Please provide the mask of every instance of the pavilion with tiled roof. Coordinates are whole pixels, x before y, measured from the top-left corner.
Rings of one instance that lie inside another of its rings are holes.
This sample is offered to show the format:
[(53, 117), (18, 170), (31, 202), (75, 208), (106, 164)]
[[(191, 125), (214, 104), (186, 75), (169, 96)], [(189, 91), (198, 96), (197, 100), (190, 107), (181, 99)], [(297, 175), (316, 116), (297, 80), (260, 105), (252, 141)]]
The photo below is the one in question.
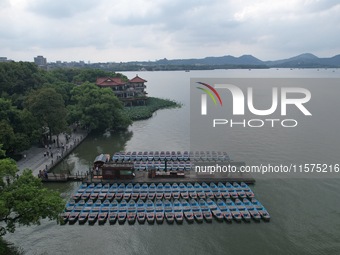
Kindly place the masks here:
[(125, 105), (130, 105), (128, 106), (137, 105), (145, 105), (147, 99), (146, 94), (145, 87), (147, 86), (143, 83), (148, 82), (137, 75), (131, 79), (127, 82), (124, 82), (121, 78), (117, 77), (98, 77), (96, 81), (96, 85), (100, 87), (108, 87), (112, 89), (117, 97), (123, 101)]

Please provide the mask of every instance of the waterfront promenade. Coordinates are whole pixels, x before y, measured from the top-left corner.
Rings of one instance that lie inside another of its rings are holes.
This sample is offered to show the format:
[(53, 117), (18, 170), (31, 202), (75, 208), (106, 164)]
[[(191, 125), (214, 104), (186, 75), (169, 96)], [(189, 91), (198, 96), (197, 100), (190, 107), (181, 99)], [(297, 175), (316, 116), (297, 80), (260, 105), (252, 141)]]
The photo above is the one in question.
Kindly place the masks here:
[[(24, 169), (32, 169), (33, 175), (38, 176), (40, 170), (47, 170), (48, 173), (52, 168), (58, 164), (78, 146), (87, 136), (87, 132), (83, 130), (77, 130), (71, 134), (69, 139), (66, 139), (66, 134), (59, 134), (59, 148), (56, 143), (52, 143), (51, 145), (46, 148), (34, 146), (29, 149), (22, 152), (24, 156), (21, 160), (17, 161), (17, 165), (19, 170), (18, 174), (20, 175)], [(57, 140), (55, 135), (52, 140), (54, 139)]]

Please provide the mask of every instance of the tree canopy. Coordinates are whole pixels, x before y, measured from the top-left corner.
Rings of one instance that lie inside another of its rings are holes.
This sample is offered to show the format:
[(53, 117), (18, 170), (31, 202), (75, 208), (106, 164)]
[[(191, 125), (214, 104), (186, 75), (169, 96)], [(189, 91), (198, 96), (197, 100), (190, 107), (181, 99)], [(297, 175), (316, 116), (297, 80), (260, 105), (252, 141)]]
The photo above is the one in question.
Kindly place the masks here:
[(105, 130), (106, 128), (115, 129), (123, 129), (130, 125), (131, 121), (124, 113), (122, 104), (114, 94), (112, 90), (108, 88), (100, 88), (91, 83), (87, 82), (79, 86), (77, 86), (71, 91), (73, 104), (69, 108), (70, 118), (73, 120), (78, 120), (85, 126), (92, 130)]
[(47, 88), (44, 87), (29, 94), (27, 98), (27, 104), (29, 109), (32, 113), (38, 120), (42, 127), (47, 127), (51, 140), (52, 135), (57, 135), (66, 130), (67, 129), (66, 114), (66, 110), (63, 99), (61, 94), (58, 93), (52, 88), (47, 87)]
[(56, 134), (66, 131), (68, 126), (76, 122), (87, 127), (91, 130), (120, 129), (125, 128), (131, 123), (129, 116), (125, 114), (122, 104), (116, 97), (112, 91), (108, 89), (101, 89), (94, 85), (95, 80), (101, 76), (119, 77), (127, 81), (127, 77), (118, 73), (94, 69), (56, 69), (48, 71), (37, 68), (36, 64), (25, 62), (10, 62), (8, 63), (0, 63), (0, 141), (9, 156), (29, 148), (34, 143), (40, 143), (44, 134), (48, 131), (50, 136)]
[[(64, 202), (59, 193), (44, 188), (41, 180), (33, 176), (31, 170), (24, 170), (23, 174), (16, 178), (17, 167), (14, 160), (7, 158), (2, 158), (0, 161), (0, 222), (5, 224), (0, 224), (0, 236), (4, 235), (7, 231), (14, 232), (17, 225), (23, 225), (28, 226), (32, 224), (40, 224), (40, 220), (47, 218), (53, 220), (57, 219), (58, 221), (59, 213), (64, 209)], [(4, 156), (4, 151), (0, 150), (0, 156)], [(4, 178), (10, 182), (5, 184)]]

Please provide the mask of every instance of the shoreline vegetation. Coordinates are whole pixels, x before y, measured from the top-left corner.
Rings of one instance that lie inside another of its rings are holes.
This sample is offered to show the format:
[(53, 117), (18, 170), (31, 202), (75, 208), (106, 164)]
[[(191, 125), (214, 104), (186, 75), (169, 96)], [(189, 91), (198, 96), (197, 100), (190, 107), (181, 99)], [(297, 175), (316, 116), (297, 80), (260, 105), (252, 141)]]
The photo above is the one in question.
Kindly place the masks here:
[(145, 106), (141, 106), (125, 107), (125, 111), (129, 117), (132, 121), (144, 120), (149, 118), (152, 117), (153, 113), (157, 111), (157, 110), (171, 108), (177, 108), (182, 106), (183, 105), (170, 99), (165, 99), (153, 97), (148, 97), (147, 101)]
[(100, 88), (95, 83), (98, 77), (104, 77), (119, 78), (124, 81), (128, 81), (127, 77), (120, 73), (96, 69), (74, 68), (61, 68), (50, 70), (44, 70), (29, 62), (8, 62), (0, 64), (0, 106), (1, 110), (0, 117), (0, 144), (2, 144), (7, 156), (14, 158), (20, 158), (20, 152), (28, 149), (33, 145), (44, 147), (52, 143), (52, 136), (57, 136), (57, 145), (59, 141), (59, 133), (71, 133), (72, 127), (80, 127), (90, 132), (99, 132), (107, 130), (123, 130), (128, 128), (132, 121), (145, 119), (151, 117), (156, 110), (165, 108), (180, 107), (180, 104), (171, 100), (149, 97), (145, 106), (124, 107), (122, 101), (118, 99), (111, 88)]

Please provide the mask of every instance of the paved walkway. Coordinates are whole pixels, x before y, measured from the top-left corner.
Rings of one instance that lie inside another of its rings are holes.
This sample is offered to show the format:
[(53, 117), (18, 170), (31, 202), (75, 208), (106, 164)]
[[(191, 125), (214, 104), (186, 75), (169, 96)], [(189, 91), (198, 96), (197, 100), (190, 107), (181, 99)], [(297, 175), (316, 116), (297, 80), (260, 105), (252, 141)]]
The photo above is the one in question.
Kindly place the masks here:
[[(77, 131), (72, 133), (70, 138), (67, 140), (64, 134), (59, 134), (59, 149), (56, 144), (56, 143), (47, 148), (41, 148), (34, 146), (27, 150), (22, 152), (23, 155), (27, 155), (20, 160), (16, 162), (19, 169), (18, 175), (20, 175), (24, 169), (30, 169), (33, 171), (33, 175), (37, 176), (39, 174), (39, 170), (46, 170), (48, 171), (52, 168), (62, 160), (70, 153), (85, 139), (87, 135), (87, 131)], [(56, 141), (56, 136), (51, 139), (55, 139)], [(48, 156), (46, 155), (48, 151)]]

